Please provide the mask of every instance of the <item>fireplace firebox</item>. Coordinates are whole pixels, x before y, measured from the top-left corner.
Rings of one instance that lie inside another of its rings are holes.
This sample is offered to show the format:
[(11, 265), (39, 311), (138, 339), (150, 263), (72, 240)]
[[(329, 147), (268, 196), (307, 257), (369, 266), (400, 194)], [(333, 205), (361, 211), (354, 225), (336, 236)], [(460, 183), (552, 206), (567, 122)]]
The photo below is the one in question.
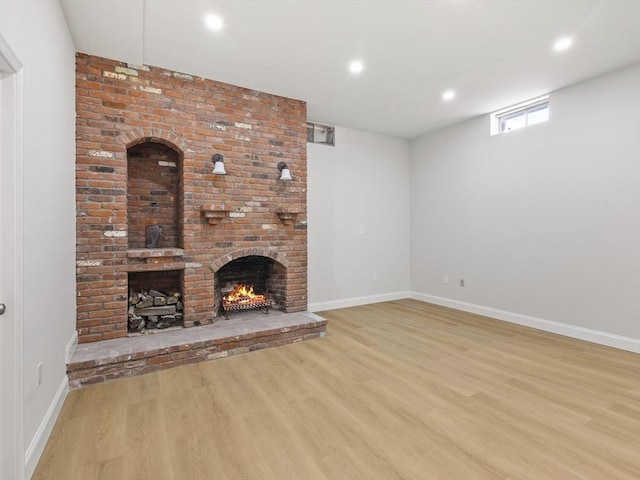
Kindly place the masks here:
[(271, 258), (257, 255), (248, 255), (231, 261), (218, 270), (214, 279), (214, 297), (219, 300), (218, 309), (218, 314), (223, 314), (228, 320), (230, 312), (257, 310), (268, 314), (270, 307), (280, 310), (284, 309), (284, 295), (286, 272), (286, 267)]

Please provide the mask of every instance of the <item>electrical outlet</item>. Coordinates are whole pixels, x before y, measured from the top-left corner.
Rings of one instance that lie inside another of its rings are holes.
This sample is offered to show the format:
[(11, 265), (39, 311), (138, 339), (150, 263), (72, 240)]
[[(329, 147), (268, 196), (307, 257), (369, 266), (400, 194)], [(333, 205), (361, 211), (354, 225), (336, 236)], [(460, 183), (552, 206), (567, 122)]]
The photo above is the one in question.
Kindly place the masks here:
[(374, 282), (378, 280), (378, 278), (377, 273), (373, 273), (372, 276), (372, 281), (374, 281)]
[(37, 368), (37, 384), (38, 388), (42, 383), (43, 377), (43, 368), (42, 363), (38, 363)]
[(461, 286), (459, 287), (463, 287), (465, 286), (465, 282), (464, 279), (460, 279), (459, 285)]
[(443, 283), (446, 285), (450, 284), (449, 283), (449, 277), (445, 275), (443, 278)]

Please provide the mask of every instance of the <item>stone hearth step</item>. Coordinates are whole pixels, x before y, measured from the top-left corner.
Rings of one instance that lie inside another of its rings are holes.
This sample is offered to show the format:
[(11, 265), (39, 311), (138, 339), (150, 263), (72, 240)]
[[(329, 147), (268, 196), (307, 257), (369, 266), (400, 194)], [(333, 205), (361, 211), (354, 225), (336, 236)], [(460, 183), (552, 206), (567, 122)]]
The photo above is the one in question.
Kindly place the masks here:
[(278, 311), (273, 311), (267, 315), (259, 313), (249, 316), (232, 317), (228, 320), (219, 320), (211, 325), (187, 328), (166, 332), (85, 343), (78, 346), (66, 368), (71, 389), (124, 377), (139, 375), (187, 364), (216, 359), (260, 349), (272, 347), (325, 336), (327, 320), (311, 312), (285, 313)]

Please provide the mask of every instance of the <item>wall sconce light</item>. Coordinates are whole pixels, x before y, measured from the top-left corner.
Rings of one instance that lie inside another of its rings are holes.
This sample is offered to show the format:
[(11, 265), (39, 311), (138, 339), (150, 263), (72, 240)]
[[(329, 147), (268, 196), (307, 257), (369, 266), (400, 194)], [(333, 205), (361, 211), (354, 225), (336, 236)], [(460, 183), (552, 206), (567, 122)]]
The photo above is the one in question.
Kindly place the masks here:
[(215, 154), (212, 156), (212, 160), (214, 163), (214, 167), (213, 174), (220, 175), (226, 175), (226, 172), (224, 166), (224, 159), (223, 155), (219, 154)]
[(282, 173), (281, 174), (280, 180), (287, 181), (293, 180), (289, 169), (286, 163), (284, 162), (279, 162), (277, 165), (278, 170)]

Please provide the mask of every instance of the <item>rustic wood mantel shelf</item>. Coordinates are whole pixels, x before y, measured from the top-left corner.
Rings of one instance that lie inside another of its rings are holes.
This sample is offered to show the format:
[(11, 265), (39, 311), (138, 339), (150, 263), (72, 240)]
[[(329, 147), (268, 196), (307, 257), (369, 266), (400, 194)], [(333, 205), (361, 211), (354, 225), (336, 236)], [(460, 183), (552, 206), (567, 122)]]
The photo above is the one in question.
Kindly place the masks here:
[(218, 205), (203, 205), (201, 208), (202, 213), (207, 220), (209, 224), (214, 225), (219, 223), (223, 218), (227, 216), (227, 212), (229, 211), (229, 208), (222, 204)]

